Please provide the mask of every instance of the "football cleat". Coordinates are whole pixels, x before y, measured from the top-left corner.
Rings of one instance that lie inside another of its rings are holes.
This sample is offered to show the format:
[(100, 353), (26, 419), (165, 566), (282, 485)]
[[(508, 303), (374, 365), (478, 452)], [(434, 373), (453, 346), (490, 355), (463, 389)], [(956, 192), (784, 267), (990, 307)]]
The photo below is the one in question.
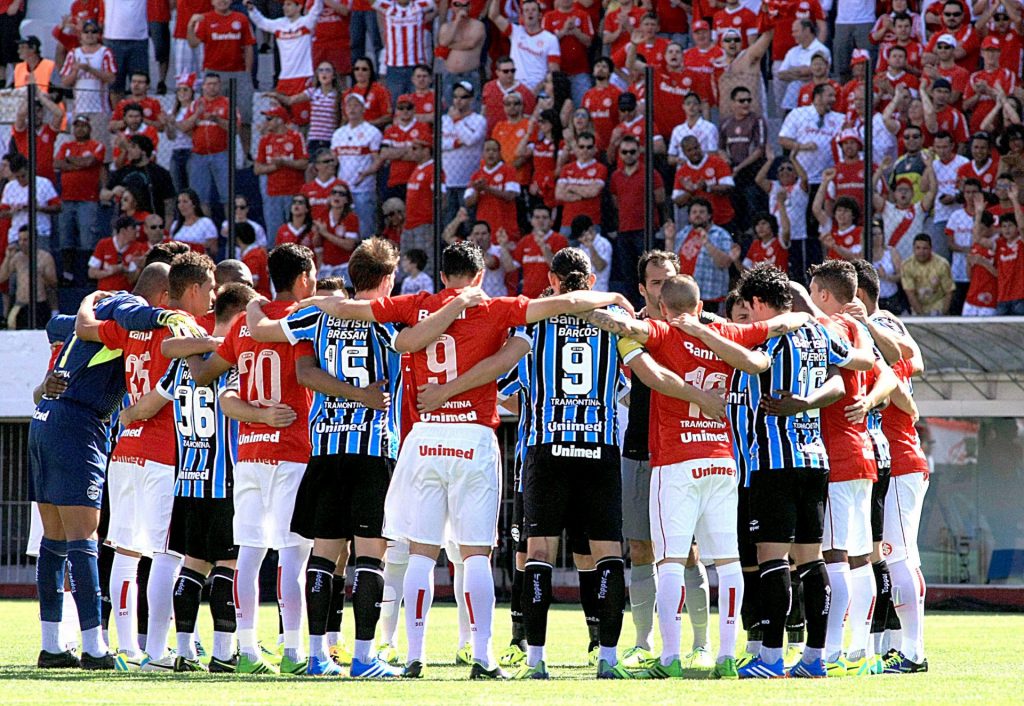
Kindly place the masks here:
[(593, 667), (597, 666), (599, 659), (600, 654), (600, 650), (599, 646), (595, 645), (589, 651), (587, 657), (588, 665)]
[(401, 657), (396, 648), (389, 643), (381, 643), (378, 648), (377, 658), (385, 662), (394, 666), (398, 666), (401, 662)]
[(467, 642), (455, 652), (455, 664), (458, 665), (469, 666), (473, 664), (472, 649), (471, 643)]
[(748, 652), (745, 652), (736, 659), (737, 669), (744, 666), (752, 661), (757, 658), (757, 655), (752, 654)]
[(208, 671), (212, 673), (235, 673), (239, 662), (238, 656), (232, 656), (232, 658), (228, 660), (219, 659), (215, 656), (211, 658), (208, 667)]
[(712, 669), (715, 665), (715, 659), (710, 650), (705, 646), (696, 648), (687, 655), (684, 659), (687, 668), (692, 669)]
[(350, 665), (352, 662), (352, 653), (343, 640), (334, 645), (330, 646), (328, 651), (331, 659), (338, 665)]
[(235, 672), (239, 674), (279, 674), (278, 667), (271, 663), (265, 657), (260, 656), (255, 659), (251, 659), (248, 655), (243, 652), (239, 657), (236, 667)]
[(418, 660), (414, 660), (407, 664), (402, 671), (401, 676), (404, 678), (422, 678), (424, 669), (424, 665), (422, 661)]
[(800, 660), (802, 656), (804, 647), (804, 643), (790, 643), (785, 650), (783, 657), (785, 664), (790, 667), (796, 665)]
[(198, 659), (190, 659), (180, 656), (175, 659), (173, 670), (176, 673), (201, 672), (207, 672), (208, 670), (206, 666)]
[(268, 649), (262, 642), (258, 642), (258, 646), (261, 655), (265, 660), (274, 665), (279, 665), (283, 655), (283, 643), (279, 643), (275, 645), (274, 649)]
[(823, 678), (832, 676), (832, 673), (822, 659), (818, 659), (811, 662), (800, 661), (790, 669), (788, 673), (790, 678)]
[(628, 670), (619, 661), (614, 665), (609, 665), (606, 660), (600, 658), (597, 668), (597, 679), (635, 679), (634, 674)]
[(549, 674), (544, 661), (540, 661), (533, 667), (528, 666), (524, 661), (517, 672), (511, 678), (518, 680), (532, 679), (545, 680), (549, 678)]
[(648, 666), (640, 671), (634, 673), (634, 678), (639, 679), (657, 679), (680, 678), (684, 676), (682, 664), (679, 658), (674, 660), (668, 665), (662, 665), (659, 659), (655, 658), (648, 662)]
[[(351, 663), (350, 676), (354, 678), (371, 679), (389, 679), (400, 678), (405, 676), (403, 669), (389, 664), (381, 659), (375, 657), (369, 662), (365, 663), (361, 662), (357, 659), (353, 659)], [(416, 664), (420, 664), (422, 669), (422, 663), (416, 661)]]
[(41, 669), (55, 669), (80, 668), (81, 664), (79, 658), (69, 650), (57, 653), (53, 653), (41, 650), (37, 659), (37, 667)]
[(861, 659), (852, 661), (847, 658), (847, 675), (852, 676), (863, 676), (881, 674), (884, 666), (880, 658), (876, 655), (862, 657)]
[(522, 663), (526, 658), (526, 654), (518, 644), (510, 644), (501, 654), (498, 659), (499, 665), (503, 667), (516, 667)]
[(84, 651), (80, 660), (81, 669), (89, 671), (100, 670), (116, 670), (115, 654), (108, 653), (99, 657), (95, 657)]
[(928, 671), (928, 662), (926, 658), (920, 663), (915, 663), (904, 656), (901, 652), (897, 651), (895, 654), (885, 660), (884, 665), (883, 673), (888, 674), (896, 674), (919, 673)]
[(344, 672), (342, 668), (329, 657), (325, 659), (310, 656), (306, 662), (306, 668), (304, 673), (308, 676), (343, 676)]
[(738, 667), (735, 659), (727, 657), (721, 662), (717, 663), (711, 673), (711, 678), (718, 679), (738, 679)]
[(115, 670), (121, 672), (140, 671), (143, 665), (149, 661), (148, 657), (144, 652), (134, 656), (123, 652), (118, 652), (113, 657)]
[(173, 654), (170, 654), (157, 660), (146, 658), (140, 666), (140, 671), (158, 673), (171, 673), (175, 671), (175, 664), (176, 658)]
[(787, 676), (784, 665), (784, 661), (781, 658), (774, 663), (769, 664), (763, 661), (759, 656), (737, 669), (739, 679), (758, 678), (783, 678)]
[(305, 658), (297, 660), (293, 660), (286, 655), (282, 657), (279, 669), (280, 674), (301, 675), (306, 674), (309, 660)]
[(655, 658), (651, 651), (639, 646), (634, 646), (624, 651), (621, 663), (628, 669), (635, 670), (650, 667), (652, 662)]
[(511, 677), (498, 666), (488, 669), (481, 663), (474, 660), (470, 673), (470, 680), (507, 680)]
[(825, 662), (825, 668), (827, 672), (827, 676), (831, 678), (845, 677), (847, 675), (850, 663), (842, 654), (835, 662)]

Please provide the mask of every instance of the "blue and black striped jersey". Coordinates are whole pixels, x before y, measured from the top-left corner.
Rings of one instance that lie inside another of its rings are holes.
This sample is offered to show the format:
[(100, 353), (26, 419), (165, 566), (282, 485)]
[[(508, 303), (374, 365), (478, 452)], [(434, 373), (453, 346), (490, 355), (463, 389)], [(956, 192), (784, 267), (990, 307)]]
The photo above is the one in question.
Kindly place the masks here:
[(230, 385), (232, 377), (237, 385), (237, 374), (233, 368), (207, 386), (196, 386), (185, 359), (173, 359), (156, 390), (173, 404), (177, 446), (177, 467), (174, 493), (176, 497), (219, 499), (232, 498), (233, 469), (236, 462), (238, 438), (238, 422), (227, 417), (220, 409), (219, 394)]
[(739, 389), (743, 376), (747, 378), (747, 404), (752, 428), (747, 485), (751, 474), (758, 471), (804, 468), (830, 469), (822, 437), (819, 410), (813, 410), (792, 416), (780, 417), (768, 415), (759, 409), (761, 395), (774, 395), (778, 391), (786, 391), (805, 398), (826, 381), (828, 364), (845, 365), (850, 358), (850, 346), (842, 339), (832, 335), (820, 323), (812, 322), (791, 333), (771, 339), (761, 347), (771, 358), (771, 367), (759, 375), (735, 376), (733, 384)]
[(882, 414), (881, 408), (876, 408), (869, 411), (866, 418), (867, 430), (873, 444), (875, 459), (879, 471), (891, 468), (891, 454), (888, 440), (882, 430)]
[(738, 482), (740, 486), (745, 486), (747, 474), (750, 464), (751, 438), (753, 433), (752, 422), (753, 415), (749, 403), (750, 374), (735, 369), (731, 377), (728, 395), (726, 400), (729, 420), (732, 429), (733, 451), (738, 473)]
[[(617, 402), (624, 379), (618, 366), (625, 361), (618, 352), (619, 337), (605, 332), (575, 316), (563, 315), (538, 322), (527, 327), (524, 335), (533, 347), (529, 365), (531, 420), (527, 442), (528, 446), (557, 443), (585, 443), (618, 446)], [(638, 349), (629, 354), (629, 358), (642, 352)]]
[(499, 402), (509, 398), (513, 395), (517, 395), (519, 399), (519, 420), (517, 426), (513, 479), (513, 485), (516, 492), (521, 492), (523, 488), (523, 472), (527, 447), (527, 431), (531, 423), (531, 408), (528, 403), (530, 354), (519, 360), (517, 366), (498, 379), (498, 396)]
[[(392, 325), (346, 320), (328, 316), (315, 307), (308, 307), (294, 312), (282, 321), (282, 328), (293, 345), (303, 340), (313, 344), (317, 365), (331, 375), (356, 387), (364, 388), (384, 379), (394, 402), (400, 389), (401, 369), (400, 355), (393, 346), (399, 329)], [(309, 421), (312, 455), (353, 454), (397, 458), (399, 437), (394, 414), (387, 410), (373, 410), (353, 401), (314, 392)]]

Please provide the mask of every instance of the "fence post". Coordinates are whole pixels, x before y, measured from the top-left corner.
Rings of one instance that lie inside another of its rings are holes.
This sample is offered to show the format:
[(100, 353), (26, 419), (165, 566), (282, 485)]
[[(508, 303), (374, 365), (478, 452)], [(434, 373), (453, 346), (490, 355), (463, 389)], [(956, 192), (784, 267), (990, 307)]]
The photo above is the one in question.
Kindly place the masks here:
[(37, 246), (37, 219), (38, 215), (36, 179), (37, 171), (37, 146), (36, 142), (37, 132), (36, 106), (38, 87), (33, 79), (27, 86), (28, 92), (28, 122), (27, 131), (28, 189), (29, 281), (30, 292), (25, 294), (29, 297), (28, 314), (29, 323), (27, 328), (31, 329), (35, 327), (37, 319), (37, 287), (38, 269)]
[(873, 81), (874, 69), (869, 52), (866, 62), (867, 73), (864, 86), (865, 102), (864, 149), (865, 182), (864, 187), (864, 210), (862, 234), (862, 251), (867, 262), (873, 263), (873, 237), (872, 233), (874, 182), (873, 145), (873, 124), (874, 110)]
[[(654, 191), (654, 153), (653, 149), (655, 128), (653, 108), (654, 96), (654, 76), (653, 68), (649, 65), (645, 68), (644, 133), (644, 205), (645, 209), (644, 228), (644, 235), (645, 249), (649, 251), (654, 245), (655, 206)], [(617, 155), (609, 155), (609, 162), (616, 160)]]
[[(227, 246), (226, 259), (236, 258), (236, 238), (234, 204), (236, 189), (237, 130), (237, 78), (230, 78), (228, 82), (229, 115), (228, 122), (228, 177), (226, 207), (227, 235)], [(243, 146), (246, 150), (249, 146)]]
[(433, 277), (435, 291), (439, 292), (442, 288), (440, 277), (440, 260), (443, 247), (444, 214), (443, 209), (444, 202), (442, 188), (442, 128), (443, 112), (442, 108), (443, 86), (443, 78), (439, 73), (435, 73), (434, 80), (434, 118), (432, 134), (432, 147), (434, 163), (434, 168), (432, 188), (433, 208), (433, 234), (434, 238)]

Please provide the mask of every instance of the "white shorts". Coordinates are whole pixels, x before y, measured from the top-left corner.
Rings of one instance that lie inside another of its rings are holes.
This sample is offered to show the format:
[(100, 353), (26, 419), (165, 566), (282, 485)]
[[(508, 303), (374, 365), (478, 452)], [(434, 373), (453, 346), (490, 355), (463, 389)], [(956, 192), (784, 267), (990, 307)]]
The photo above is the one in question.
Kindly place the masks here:
[(476, 424), (447, 424), (418, 422), (414, 425), (402, 447), (385, 502), (384, 535), (390, 539), (400, 539), (437, 546), (444, 546), (446, 538), (460, 545), (493, 547), (497, 541), (497, 522), (501, 491), (501, 474), (500, 453), (496, 437), (490, 428)]
[(873, 547), (871, 527), (871, 505), (872, 481), (865, 479), (829, 483), (824, 513), (824, 527), (822, 545), (822, 551), (835, 550), (846, 551), (849, 556), (861, 556), (870, 554)]
[(693, 539), (697, 539), (701, 556), (710, 560), (738, 558), (737, 519), (738, 494), (736, 465), (733, 459), (716, 458), (690, 461), (651, 468), (650, 510), (651, 532), (656, 563), (668, 558), (684, 559), (689, 556)]
[(304, 463), (282, 461), (275, 464), (240, 460), (235, 466), (233, 496), (234, 507), (233, 530), (235, 543), (241, 546), (278, 549), (294, 546), (312, 545), (311, 541), (290, 530), (297, 492), (306, 468)]
[[(193, 73), (200, 74), (203, 63), (203, 48), (202, 44), (194, 48), (189, 45), (187, 39), (172, 38), (172, 51), (173, 67), (176, 75), (181, 75), (184, 73)], [(224, 95), (227, 95), (227, 87), (224, 85)]]
[(142, 465), (129, 462), (112, 460), (107, 467), (107, 488), (110, 504), (110, 517), (106, 541), (114, 547), (147, 555), (165, 552), (173, 506), (175, 471), (173, 466), (146, 460)]
[(996, 307), (983, 307), (965, 303), (962, 310), (962, 316), (984, 317), (996, 315)]
[(905, 560), (912, 567), (920, 567), (920, 557), (917, 542), (924, 498), (930, 482), (922, 472), (898, 476), (892, 476), (885, 503), (882, 551), (883, 556), (889, 564)]
[(386, 564), (407, 564), (409, 560), (409, 545), (407, 541), (403, 540), (387, 541), (387, 547), (384, 559)]
[(38, 505), (36, 502), (32, 502), (30, 516), (30, 530), (25, 552), (27, 556), (39, 558), (41, 540), (43, 536), (43, 526)]

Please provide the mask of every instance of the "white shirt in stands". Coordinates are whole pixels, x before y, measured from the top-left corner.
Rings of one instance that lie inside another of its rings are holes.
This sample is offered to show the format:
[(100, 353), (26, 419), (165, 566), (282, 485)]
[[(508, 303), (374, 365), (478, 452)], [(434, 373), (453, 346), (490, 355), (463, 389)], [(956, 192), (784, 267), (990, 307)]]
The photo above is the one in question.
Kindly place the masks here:
[(382, 142), (382, 132), (369, 122), (364, 121), (354, 127), (347, 123), (336, 130), (331, 138), (331, 150), (338, 159), (338, 169), (337, 176), (348, 184), (352, 193), (365, 193), (375, 190), (376, 182), (372, 175), (357, 181), (360, 173), (370, 166), (374, 155), (380, 150)]
[(105, 40), (143, 40), (148, 41), (147, 0), (103, 0), (103, 36)]
[[(267, 237), (263, 226), (253, 220), (247, 219), (245, 222), (252, 226), (255, 232), (255, 240), (252, 247), (267, 247)], [(220, 233), (223, 237), (227, 238), (228, 232), (228, 226), (227, 221), (222, 221)]]
[(444, 158), (444, 170), (447, 178), (446, 182), (449, 187), (461, 188), (467, 186), (473, 174), (479, 168), (483, 145), (487, 132), (486, 119), (478, 113), (469, 113), (455, 122), (446, 112), (442, 119), (442, 135)]
[(511, 24), (511, 46), (510, 55), (516, 67), (515, 78), (532, 90), (547, 77), (549, 62), (560, 62), (560, 47), (558, 39), (550, 31), (542, 30), (532, 35), (519, 24)]
[(434, 9), (434, 0), (412, 0), (405, 5), (389, 0), (378, 0), (375, 5), (375, 10), (383, 15), (385, 21), (384, 38), (386, 62), (388, 66), (406, 67), (427, 62), (427, 49), (428, 41), (424, 17)]
[(682, 151), (681, 144), (684, 138), (691, 135), (697, 138), (700, 143), (702, 150), (706, 153), (714, 153), (718, 151), (719, 143), (719, 131), (715, 125), (701, 117), (692, 127), (685, 121), (674, 128), (671, 134), (668, 155), (673, 156), (680, 160), (684, 158)]
[(958, 191), (957, 183), (958, 183), (957, 173), (960, 167), (970, 161), (967, 157), (955, 153), (953, 157), (947, 164), (940, 159), (933, 159), (932, 166), (937, 180), (937, 193), (934, 205), (933, 221), (939, 223), (948, 221), (953, 212), (959, 208), (958, 204), (945, 205), (938, 198), (944, 195), (954, 196)]
[[(874, 0), (838, 0), (836, 8), (836, 24), (847, 25), (859, 24), (874, 25), (876, 17)], [(827, 0), (828, 6), (822, 1), (822, 8), (827, 16), (832, 4), (831, 0)]]
[[(29, 202), (28, 195), (28, 184), (22, 186), (16, 179), (12, 179), (4, 187), (0, 201), (0, 206), (9, 208), (15, 206), (27, 207)], [(36, 193), (37, 205), (44, 206), (59, 203), (59, 198), (52, 182), (44, 177), (36, 176)], [(9, 233), (17, 234), (22, 226), (27, 225), (29, 214), (27, 208), (12, 215)], [(40, 213), (37, 222), (37, 235), (41, 237), (48, 237), (51, 233), (51, 219), (49, 214)]]
[(262, 15), (255, 7), (250, 10), (250, 17), (258, 29), (274, 33), (279, 52), (281, 68), (278, 79), (313, 77), (312, 40), (317, 21), (323, 9), (323, 0), (315, 0), (313, 7), (305, 14), (293, 21), (286, 18), (269, 19)]
[(113, 54), (109, 48), (101, 45), (94, 52), (88, 53), (80, 46), (68, 53), (60, 73), (63, 78), (74, 77), (74, 107), (72, 119), (76, 115), (86, 113), (110, 113), (107, 85), (93, 74), (83, 70), (72, 68), (77, 64), (85, 64), (96, 70), (116, 73), (116, 67)]
[(821, 116), (813, 105), (794, 109), (786, 117), (779, 132), (779, 137), (791, 139), (800, 144), (815, 143), (816, 149), (812, 151), (801, 151), (795, 156), (807, 174), (809, 184), (821, 184), (823, 170), (835, 166), (831, 146), (832, 141), (842, 128), (846, 117), (838, 112), (831, 111)]
[(197, 244), (205, 246), (206, 242), (217, 238), (218, 234), (214, 222), (210, 219), (206, 217), (202, 217), (190, 225), (182, 224), (179, 230), (175, 230), (178, 226), (177, 221), (172, 223), (171, 230), (172, 239), (185, 243)]

